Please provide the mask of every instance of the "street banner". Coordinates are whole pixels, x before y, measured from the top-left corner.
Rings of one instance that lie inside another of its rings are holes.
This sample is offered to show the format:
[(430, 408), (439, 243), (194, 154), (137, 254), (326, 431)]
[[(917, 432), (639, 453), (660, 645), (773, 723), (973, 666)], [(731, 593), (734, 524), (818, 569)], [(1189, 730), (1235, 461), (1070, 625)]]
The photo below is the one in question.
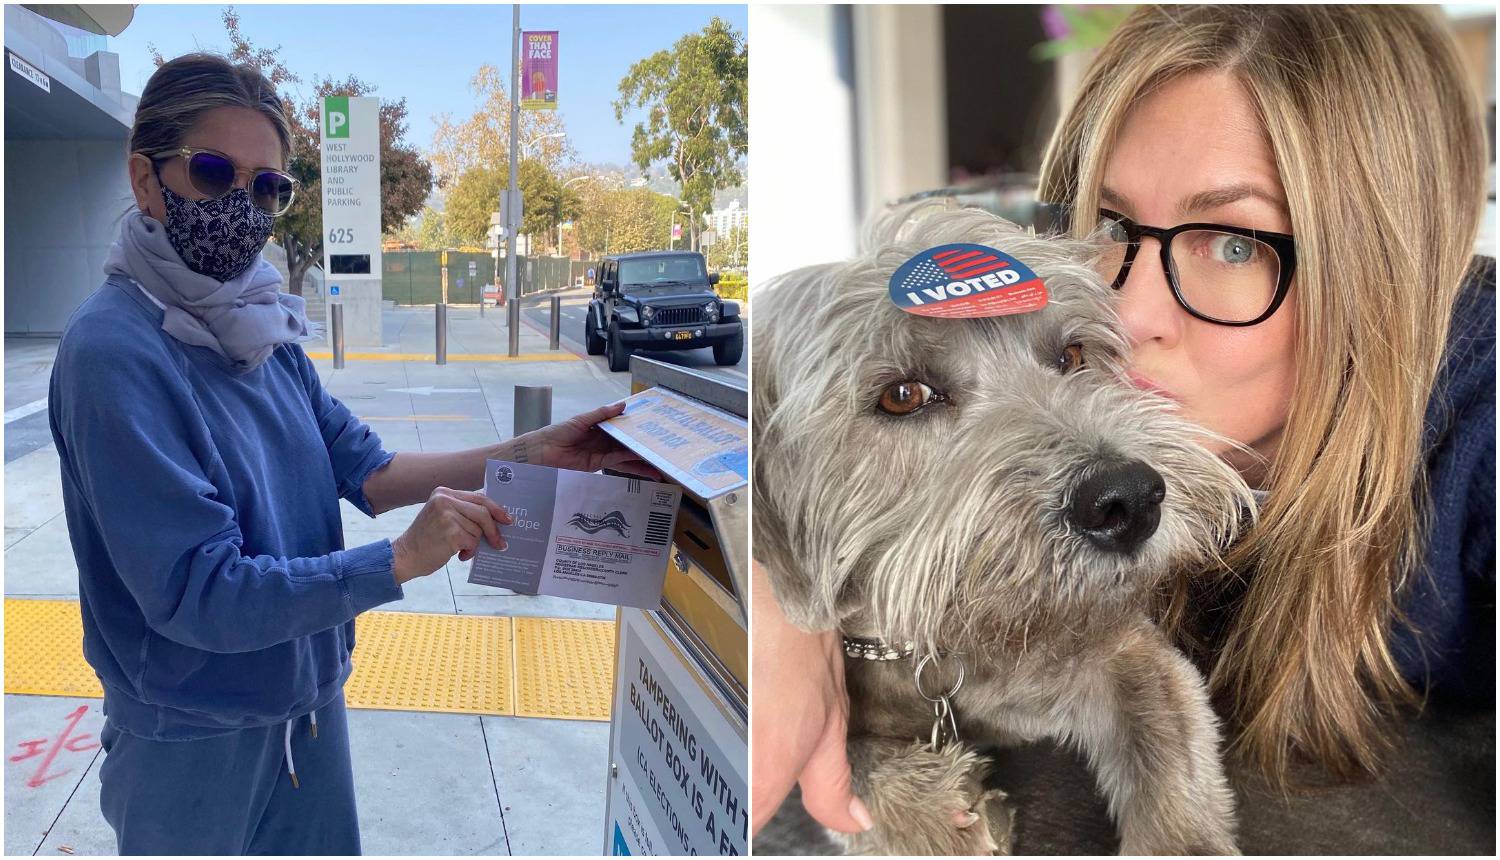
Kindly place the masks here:
[(557, 110), (558, 65), (558, 31), (530, 31), (522, 33), (523, 50), (521, 108), (527, 110)]

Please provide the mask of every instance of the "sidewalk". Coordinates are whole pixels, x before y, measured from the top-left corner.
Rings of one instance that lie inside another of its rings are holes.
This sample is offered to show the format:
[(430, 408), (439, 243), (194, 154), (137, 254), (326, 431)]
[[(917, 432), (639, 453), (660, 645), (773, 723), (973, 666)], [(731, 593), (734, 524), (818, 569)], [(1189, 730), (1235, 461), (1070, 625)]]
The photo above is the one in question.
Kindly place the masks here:
[[(609, 723), (585, 720), (350, 709), (349, 718), (364, 849), (367, 854), (598, 854), (602, 843)], [(449, 365), (399, 358), (434, 352), (434, 314), (431, 307), (385, 311), (385, 347), (370, 350), (391, 360), (350, 359), (338, 372), (317, 343), (304, 344), (327, 388), (378, 433), (388, 451), (443, 451), (489, 444), (511, 436), (514, 384), (552, 385), (554, 421), (628, 395), (629, 374), (611, 374), (567, 351), (549, 352), (546, 335), (527, 323), (520, 330), (522, 361), (460, 360), (465, 356), (504, 355), (507, 345), (503, 310), (450, 308)], [(5, 854), (113, 854), (113, 834), (100, 816), (97, 737), (103, 722), (98, 699), (6, 694), (5, 717), (6, 769)], [(77, 577), (64, 519), (56, 451), (47, 432), (44, 398), (55, 340), (6, 339), (5, 598), (77, 600)], [(457, 615), (613, 619), (611, 607), (546, 597), (517, 597), (466, 583), (467, 565), (454, 561), (446, 570), (405, 585), (406, 598), (381, 610)], [(371, 520), (344, 502), (346, 546), (399, 536), (420, 509), (414, 506)], [(80, 647), (76, 642), (58, 642), (57, 652)]]

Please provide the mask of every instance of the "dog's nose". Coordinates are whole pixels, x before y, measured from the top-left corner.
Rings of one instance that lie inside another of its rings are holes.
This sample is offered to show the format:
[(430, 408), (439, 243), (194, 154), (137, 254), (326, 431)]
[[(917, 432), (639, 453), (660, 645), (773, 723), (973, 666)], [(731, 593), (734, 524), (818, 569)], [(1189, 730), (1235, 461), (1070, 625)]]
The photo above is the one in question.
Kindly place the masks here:
[(1106, 468), (1077, 486), (1067, 516), (1069, 522), (1099, 549), (1109, 552), (1127, 553), (1136, 549), (1154, 533), (1160, 521), (1160, 505), (1165, 495), (1165, 484), (1159, 473), (1145, 463), (1136, 461)]

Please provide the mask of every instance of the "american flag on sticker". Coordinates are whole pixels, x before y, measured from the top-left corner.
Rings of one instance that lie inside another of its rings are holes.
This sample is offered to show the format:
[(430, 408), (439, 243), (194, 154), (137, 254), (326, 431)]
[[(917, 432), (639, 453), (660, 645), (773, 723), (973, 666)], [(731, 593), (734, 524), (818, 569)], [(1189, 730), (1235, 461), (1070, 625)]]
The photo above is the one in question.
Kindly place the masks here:
[(904, 311), (918, 315), (949, 318), (978, 318), (1023, 313), (1042, 309), (1048, 301), (1045, 285), (1023, 262), (994, 248), (968, 243), (955, 243), (927, 249), (906, 261), (891, 277), (889, 291), (890, 299)]

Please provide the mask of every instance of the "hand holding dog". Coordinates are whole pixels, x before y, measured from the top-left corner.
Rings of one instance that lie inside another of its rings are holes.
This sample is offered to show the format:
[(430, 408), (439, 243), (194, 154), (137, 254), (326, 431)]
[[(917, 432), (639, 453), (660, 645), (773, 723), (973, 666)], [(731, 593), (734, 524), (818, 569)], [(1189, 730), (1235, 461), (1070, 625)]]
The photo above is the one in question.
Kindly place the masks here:
[(853, 793), (846, 743), (849, 700), (844, 686), (842, 653), (837, 632), (806, 633), (788, 623), (772, 595), (763, 567), (753, 564), (754, 638), (754, 671), (759, 684), (776, 692), (777, 705), (773, 708), (759, 707), (753, 710), (753, 831), (757, 831), (771, 819), (794, 785), (801, 783), (803, 803), (812, 817), (827, 827), (846, 833), (862, 832), (874, 826), (867, 808)]
[(504, 549), (505, 542), (499, 531), (498, 525), (511, 525), (512, 519), (502, 506), (480, 491), (462, 491), (440, 486), (436, 488), (410, 527), (392, 543), (395, 560), (395, 577), (398, 585), (429, 574), (442, 567), (457, 553), (461, 562), (472, 558), (480, 540), (487, 540), (495, 549)]

